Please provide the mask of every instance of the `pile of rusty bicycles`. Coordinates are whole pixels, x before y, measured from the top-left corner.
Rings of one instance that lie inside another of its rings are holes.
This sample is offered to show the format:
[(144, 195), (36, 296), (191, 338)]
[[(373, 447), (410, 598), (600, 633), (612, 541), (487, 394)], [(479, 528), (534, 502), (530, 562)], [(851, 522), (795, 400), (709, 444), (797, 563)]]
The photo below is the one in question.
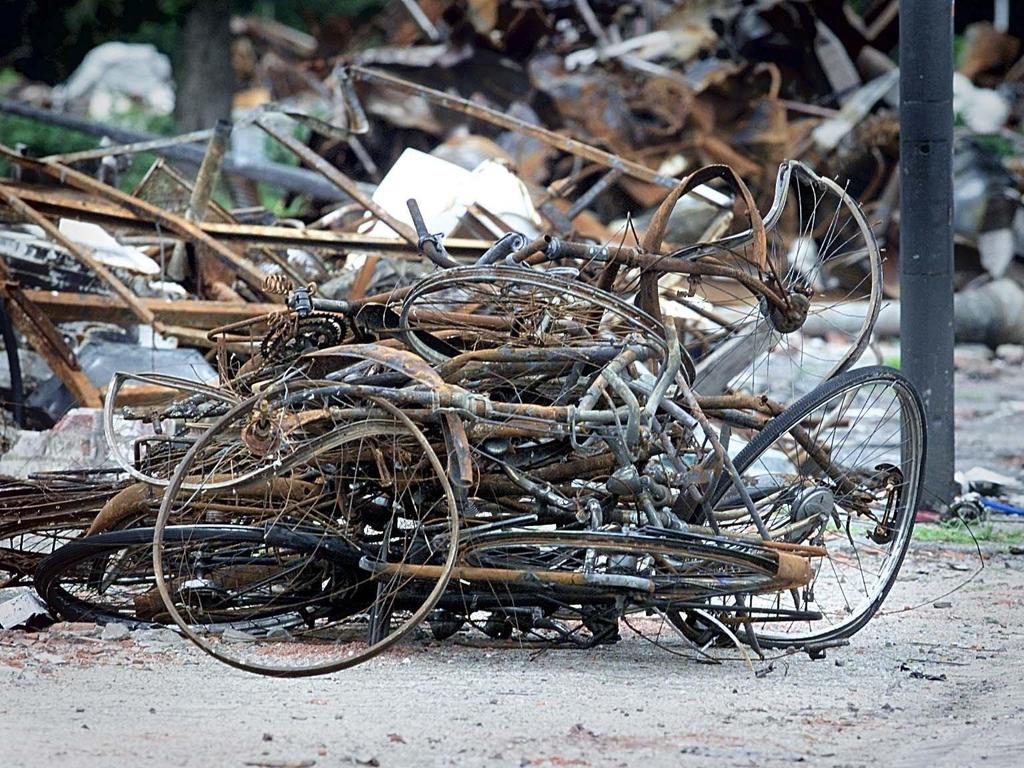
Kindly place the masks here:
[[(61, 617), (132, 625), (173, 624), (207, 652), (230, 665), (267, 675), (296, 676), (336, 671), (366, 661), (416, 629), (442, 639), (474, 630), (495, 639), (589, 645), (613, 642), (633, 615), (657, 616), (700, 649), (723, 640), (761, 649), (823, 647), (850, 637), (872, 617), (896, 579), (913, 528), (925, 448), (925, 424), (919, 397), (897, 370), (855, 366), (867, 348), (881, 298), (881, 256), (862, 212), (841, 186), (792, 161), (781, 166), (773, 206), (762, 216), (740, 179), (722, 165), (689, 176), (666, 200), (640, 243), (604, 246), (508, 233), (474, 264), (460, 264), (426, 228), (410, 200), (422, 258), (434, 268), (413, 283), (350, 302), (319, 299), (314, 288), (271, 279), (266, 287), (287, 296), (287, 311), (211, 331), (222, 379), (213, 386), (152, 374), (115, 374), (108, 391), (104, 428), (120, 474), (52, 476), (0, 489), (0, 512), (24, 508), (24, 498), (59, 497), (55, 510), (35, 505), (34, 536), (51, 531), (49, 553), (18, 552), (8, 570), (32, 571), (38, 592)], [(679, 198), (701, 183), (728, 185), (747, 211), (739, 231), (662, 254), (665, 222)], [(119, 390), (142, 383), (162, 393), (155, 405), (115, 408)], [(836, 327), (823, 338), (803, 332), (809, 322)]]

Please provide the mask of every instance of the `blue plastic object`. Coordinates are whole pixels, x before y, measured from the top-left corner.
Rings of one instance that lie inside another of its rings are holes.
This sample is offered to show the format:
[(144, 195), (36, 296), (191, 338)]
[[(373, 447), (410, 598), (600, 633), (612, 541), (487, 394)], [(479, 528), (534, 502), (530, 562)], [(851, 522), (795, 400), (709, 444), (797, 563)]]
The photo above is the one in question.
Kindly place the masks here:
[(1011, 515), (1024, 516), (1024, 509), (1002, 502), (990, 498), (982, 497), (979, 502), (985, 507), (989, 509)]

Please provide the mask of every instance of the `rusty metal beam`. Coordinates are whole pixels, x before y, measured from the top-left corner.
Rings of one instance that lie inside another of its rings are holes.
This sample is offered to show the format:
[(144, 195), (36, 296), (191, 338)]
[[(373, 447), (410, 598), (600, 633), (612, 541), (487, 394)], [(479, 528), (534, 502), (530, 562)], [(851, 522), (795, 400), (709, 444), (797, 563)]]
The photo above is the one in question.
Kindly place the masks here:
[[(139, 300), (143, 305), (157, 320), (170, 326), (204, 330), (279, 311), (283, 308), (279, 304), (261, 303), (233, 303), (191, 300), (174, 301), (162, 299), (145, 298)], [(53, 322), (67, 322), (86, 319), (121, 325), (130, 325), (138, 322), (129, 307), (118, 298), (93, 294), (61, 292), (41, 290), (24, 290), (25, 297), (43, 311)]]
[(402, 222), (385, 210), (360, 189), (357, 183), (307, 146), (290, 135), (273, 127), (263, 120), (257, 119), (256, 125), (286, 148), (305, 164), (322, 175), (329, 181), (343, 191), (396, 233), (404, 240), (411, 244), (418, 244), (418, 236), (410, 226)]
[(100, 390), (93, 385), (82, 370), (73, 351), (68, 347), (48, 316), (40, 311), (15, 281), (11, 280), (5, 262), (0, 258), (0, 294), (5, 300), (5, 308), (14, 326), (28, 341), (31, 347), (44, 358), (51, 369), (82, 406), (97, 408), (103, 406)]
[[(396, 257), (405, 257), (421, 261), (415, 246), (400, 239), (360, 234), (307, 229), (303, 230), (286, 227), (209, 223), (202, 226), (204, 231), (226, 242), (240, 242), (278, 247), (284, 246), (332, 249), (344, 252), (353, 251), (374, 252)], [(478, 258), (492, 245), (493, 241), (465, 238), (449, 238), (444, 240), (444, 246), (450, 255), (468, 259)]]
[[(91, 195), (58, 186), (49, 186), (38, 184), (29, 184), (9, 180), (4, 183), (21, 199), (45, 215), (52, 217), (74, 218), (93, 223), (115, 227), (138, 226), (146, 224), (127, 209)], [(147, 223), (146, 229), (153, 229)]]
[(142, 304), (134, 293), (102, 263), (94, 257), (92, 249), (79, 245), (66, 236), (44, 216), (25, 203), (11, 189), (0, 183), (0, 198), (17, 213), (41, 228), (49, 238), (59, 244), (77, 260), (96, 275), (112, 289), (142, 324), (151, 325), (155, 323), (154, 315)]
[[(211, 137), (191, 191), (188, 207), (183, 217), (190, 222), (200, 223), (205, 219), (215, 184), (219, 175), (224, 156), (228, 148), (232, 127), (229, 122), (221, 120), (217, 124)], [(216, 282), (223, 274), (218, 267), (201, 255), (197, 259), (197, 269), (198, 283), (205, 295), (210, 295), (208, 289), (210, 283)], [(171, 259), (167, 266), (167, 277), (181, 281), (186, 275), (186, 251), (184, 242), (179, 241), (172, 250)]]
[(47, 156), (41, 159), (55, 161), (67, 164), (106, 157), (133, 154), (203, 141), (207, 141), (213, 134), (213, 129), (205, 129), (177, 136), (130, 143), (102, 146), (94, 149)]

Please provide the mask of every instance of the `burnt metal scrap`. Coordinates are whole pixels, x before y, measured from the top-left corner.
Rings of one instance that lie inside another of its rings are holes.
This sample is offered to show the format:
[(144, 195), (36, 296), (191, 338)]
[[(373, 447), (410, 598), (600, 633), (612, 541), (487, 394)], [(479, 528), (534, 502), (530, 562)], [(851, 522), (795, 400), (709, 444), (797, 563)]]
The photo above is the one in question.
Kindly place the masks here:
[[(216, 386), (158, 374), (115, 374), (107, 389), (104, 422), (112, 457), (131, 479), (109, 495), (85, 532), (37, 565), (34, 585), (55, 612), (68, 618), (142, 625), (171, 622), (208, 652), (237, 667), (272, 675), (305, 675), (339, 670), (371, 658), (423, 624), (438, 639), (471, 629), (498, 640), (589, 645), (613, 641), (636, 614), (658, 614), (701, 650), (720, 637), (759, 651), (768, 646), (818, 647), (847, 639), (871, 617), (896, 576), (916, 509), (924, 436), (919, 398), (897, 372), (882, 368), (851, 369), (867, 338), (854, 334), (801, 376), (821, 383), (792, 406), (777, 400), (760, 366), (803, 367), (799, 330), (808, 315), (842, 302), (828, 278), (834, 268), (858, 268), (862, 284), (880, 285), (879, 255), (859, 208), (840, 187), (796, 162), (779, 169), (776, 201), (762, 217), (741, 180), (726, 167), (709, 167), (679, 181), (638, 246), (604, 246), (549, 237), (501, 237), (471, 265), (454, 261), (409, 200), (426, 274), (405, 287), (346, 300), (326, 299), (281, 275), (266, 279), (259, 291), (282, 302), (282, 308), (209, 331), (221, 378)], [(747, 229), (666, 253), (661, 247), (663, 221), (678, 199), (718, 178), (746, 204)], [(827, 221), (791, 232), (785, 210), (806, 198)], [(124, 392), (142, 387), (155, 404), (119, 407)], [(282, 636), (301, 645), (298, 655), (274, 652)], [(816, 242), (812, 257), (784, 244)], [(228, 628), (251, 641), (224, 643)]]
[[(236, 666), (273, 675), (301, 675), (342, 669), (377, 654), (424, 621), (439, 639), (472, 625), (490, 637), (586, 644), (614, 641), (622, 618), (657, 611), (699, 646), (720, 635), (754, 646), (829, 643), (851, 635), (872, 615), (894, 577), (914, 519), (924, 427), (917, 397), (897, 372), (875, 368), (845, 371), (851, 357), (806, 399), (788, 408), (766, 396), (737, 391), (703, 396), (692, 388), (698, 368), (672, 320), (660, 320), (613, 289), (622, 270), (639, 269), (639, 282), (677, 273), (735, 282), (755, 294), (762, 318), (783, 334), (815, 297), (806, 280), (780, 281), (765, 251), (768, 226), (754, 210), (752, 228), (723, 242), (704, 243), (701, 256), (666, 255), (650, 262), (636, 249), (598, 249), (575, 243), (527, 245), (499, 262), (439, 268), (404, 290), (348, 302), (321, 300), (307, 287), (291, 291), (285, 312), (262, 319), (268, 329), (254, 342), (251, 322), (212, 332), (224, 351), (221, 389), (189, 393), (187, 381), (153, 381), (179, 393), (169, 405), (123, 411), (119, 417), (152, 424), (152, 437), (117, 440), (117, 409), (107, 404), (107, 430), (123, 469), (161, 497), (154, 526), (134, 535), (153, 537), (153, 578), (167, 616), (206, 651)], [(139, 599), (151, 609), (152, 582), (142, 594), (86, 592), (96, 616), (132, 615)], [(89, 569), (126, 540), (111, 533), (54, 560)], [(699, 362), (752, 356), (724, 329)], [(299, 658), (277, 656), (265, 646), (281, 627), (305, 647)], [(41, 569), (43, 595), (76, 580), (51, 562)], [(225, 625), (247, 628), (252, 644), (225, 644), (219, 634)], [(418, 232), (424, 247), (437, 248), (425, 230)], [(115, 377), (112, 394), (133, 377)], [(892, 440), (871, 447), (879, 430)]]
[[(249, 164), (227, 148), (227, 127), (164, 140), (124, 135), (122, 144), (40, 158), (23, 149), (0, 147), (16, 177), (0, 184), (5, 347), (34, 349), (79, 405), (101, 407), (111, 473), (41, 476), (0, 486), (0, 568), (11, 585), (31, 580), (54, 614), (70, 620), (176, 626), (209, 653), (240, 668), (282, 677), (329, 672), (365, 661), (411, 633), (590, 646), (658, 621), (703, 654), (712, 646), (822, 648), (853, 636), (876, 612), (898, 573), (914, 521), (925, 441), (919, 398), (897, 371), (856, 367), (871, 340), (886, 288), (878, 227), (855, 198), (892, 217), (892, 156), (857, 137), (870, 126), (889, 142), (884, 8), (869, 27), (843, 25), (828, 3), (724, 4), (705, 15), (648, 4), (628, 23), (599, 3), (516, 8), (499, 3), (438, 15), (412, 4), (383, 47), (307, 63), (309, 45), (270, 37), (291, 52), (279, 62), (315, 99), (266, 102), (231, 129), (289, 152), (304, 169)], [(133, 351), (160, 344), (203, 351), (207, 374), (125, 369)], [(142, 150), (180, 157), (183, 146), (201, 168), (196, 178), (159, 159), (131, 191), (110, 182)], [(253, 177), (301, 192), (293, 219), (252, 205)], [(99, 341), (122, 345), (118, 372), (103, 381), (85, 353)], [(456, 76), (486, 65), (498, 50), (508, 60), (507, 83)], [(12, 364), (11, 401), (21, 427), (45, 418), (28, 406)], [(211, 196), (218, 175), (225, 180), (234, 208)]]

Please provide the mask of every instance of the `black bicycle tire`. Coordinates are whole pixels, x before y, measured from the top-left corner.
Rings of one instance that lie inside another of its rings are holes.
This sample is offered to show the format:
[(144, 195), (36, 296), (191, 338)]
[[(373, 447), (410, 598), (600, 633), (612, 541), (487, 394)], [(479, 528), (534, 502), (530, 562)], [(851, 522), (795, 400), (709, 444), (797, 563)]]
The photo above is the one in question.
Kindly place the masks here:
[[(733, 459), (734, 468), (741, 475), (762, 453), (770, 448), (777, 439), (802, 421), (808, 413), (847, 390), (862, 386), (872, 381), (895, 383), (905, 389), (916, 412), (921, 434), (919, 466), (923, 466), (927, 453), (927, 431), (922, 398), (908, 378), (896, 370), (885, 366), (870, 366), (843, 372), (823, 383), (765, 424), (756, 436)], [(803, 642), (823, 642), (849, 638), (858, 631), (872, 618), (886, 598), (897, 578), (912, 537), (915, 515), (910, 513), (900, 522), (907, 527), (890, 576), (860, 616), (839, 628), (818, 633)], [(912, 511), (916, 509), (921, 494), (922, 472), (911, 489), (912, 495), (905, 505)], [(719, 484), (712, 498), (712, 509), (732, 485), (725, 477)], [(785, 645), (768, 639), (758, 636), (762, 645)]]
[[(164, 626), (158, 622), (137, 619), (118, 613), (114, 613), (74, 596), (61, 586), (61, 577), (70, 569), (91, 558), (132, 546), (152, 545), (154, 531), (150, 526), (105, 532), (74, 540), (56, 550), (38, 564), (33, 579), (35, 589), (50, 609), (64, 620), (94, 622), (99, 624), (120, 623), (134, 629)], [(319, 537), (264, 528), (237, 526), (184, 525), (167, 527), (164, 534), (174, 543), (209, 540), (232, 541), (242, 543), (286, 545), (296, 549), (308, 549), (311, 557), (319, 556)]]

